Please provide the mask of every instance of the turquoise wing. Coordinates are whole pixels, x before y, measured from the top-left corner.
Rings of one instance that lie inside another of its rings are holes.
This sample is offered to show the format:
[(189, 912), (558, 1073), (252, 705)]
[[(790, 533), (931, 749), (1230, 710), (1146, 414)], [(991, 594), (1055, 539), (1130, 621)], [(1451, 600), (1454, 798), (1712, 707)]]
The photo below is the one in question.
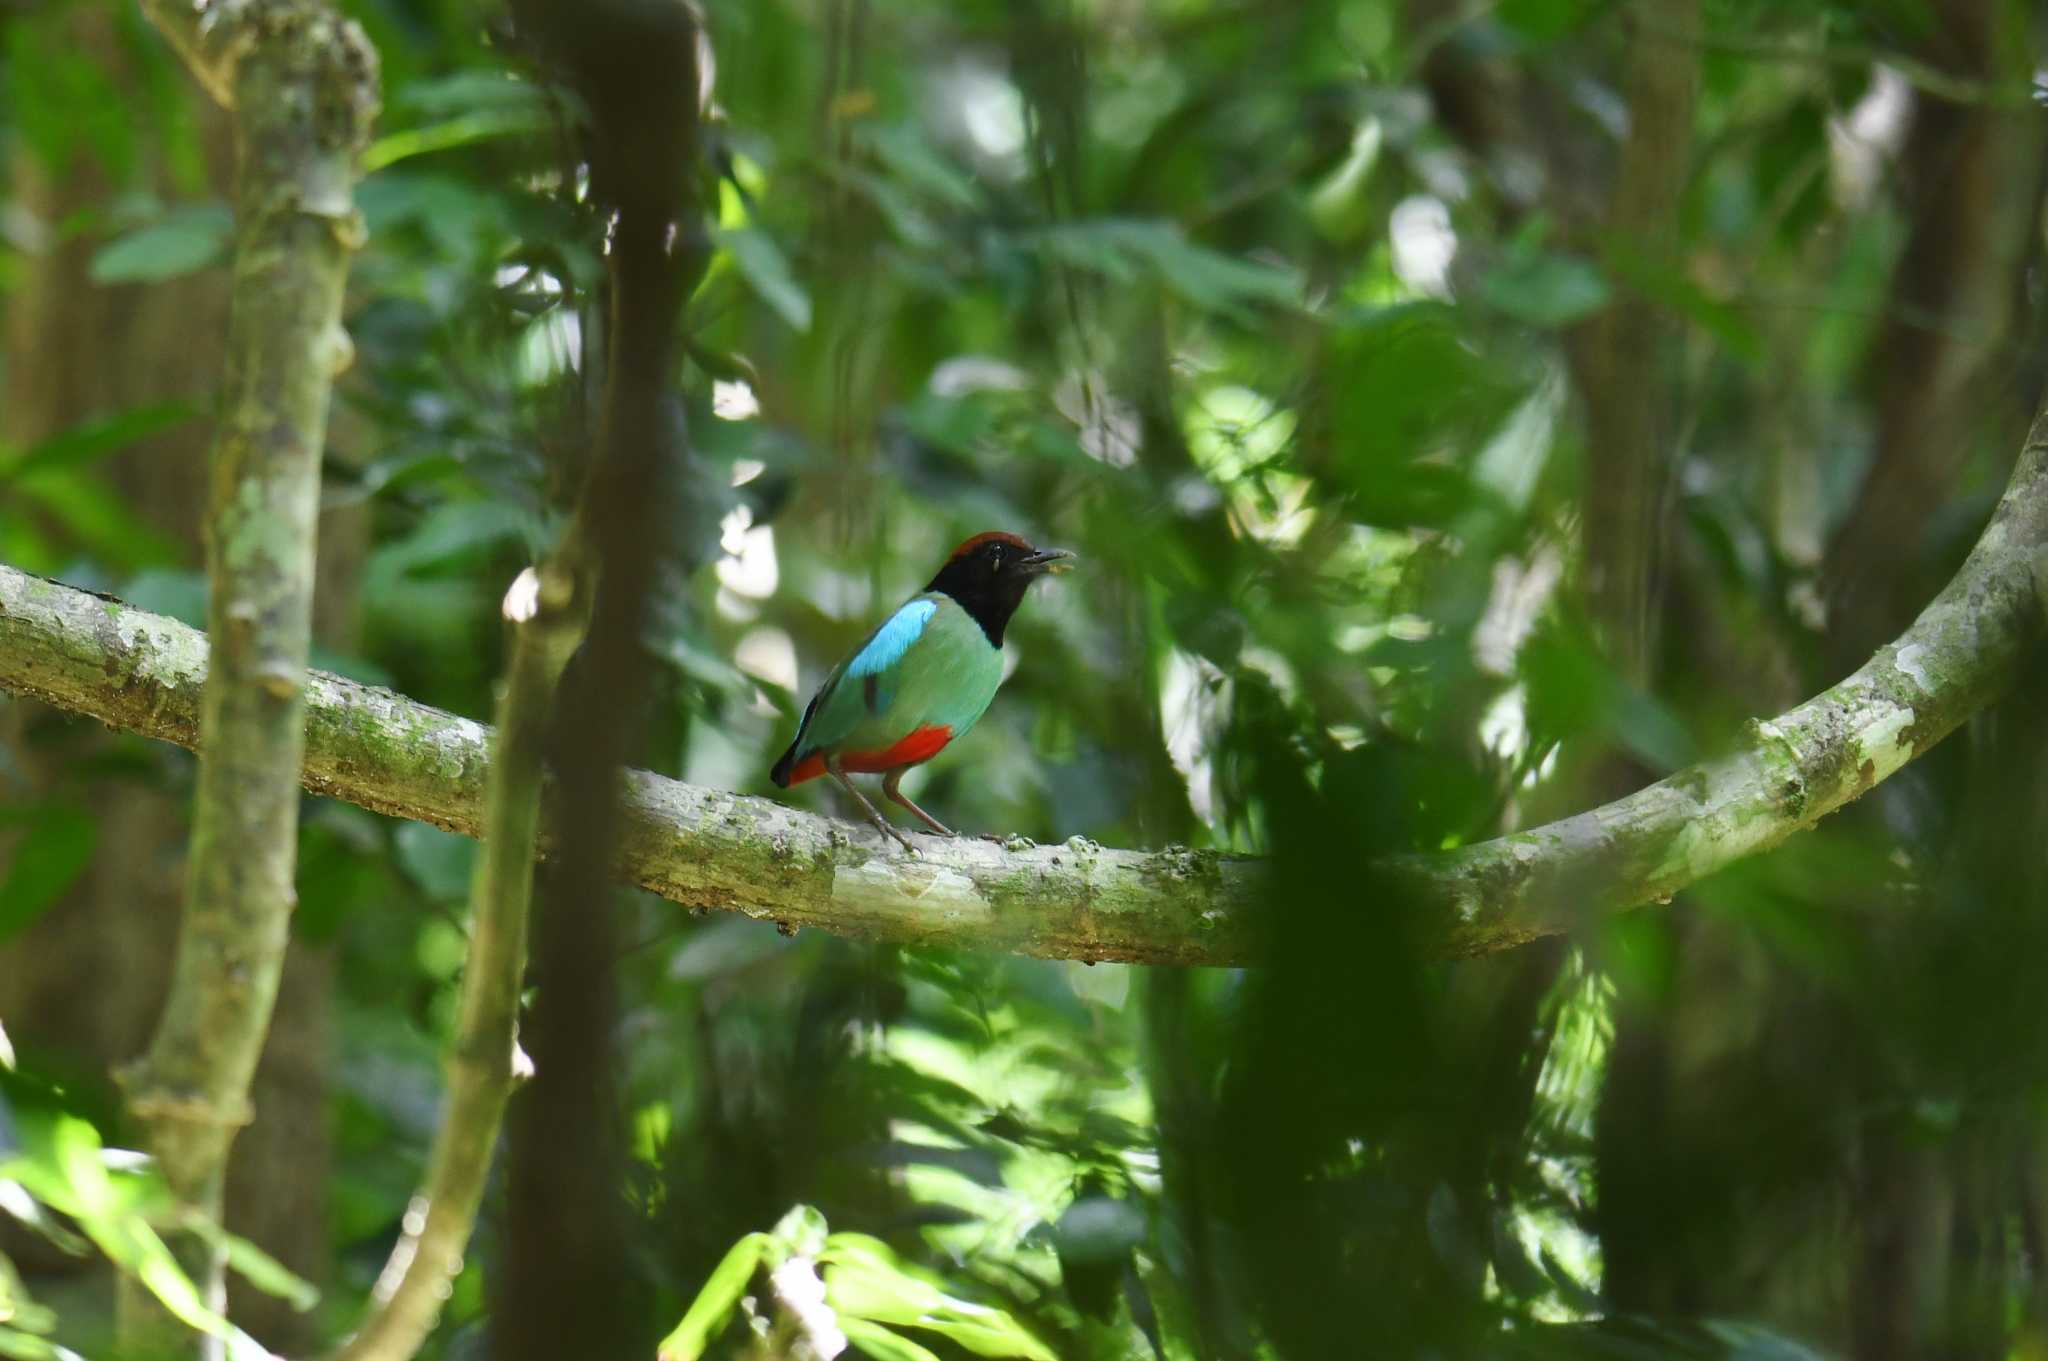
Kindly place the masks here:
[(921, 596), (906, 603), (874, 629), (858, 648), (827, 677), (809, 706), (793, 747), (797, 752), (837, 748), (862, 725), (889, 713), (902, 677), (897, 665), (921, 636), (938, 607), (934, 601)]
[(876, 628), (852, 655), (831, 673), (811, 702), (789, 754), (794, 762), (815, 751), (882, 751), (920, 727), (944, 726), (955, 740), (967, 732), (987, 708), (1002, 677), (1001, 651), (988, 643), (979, 626), (954, 601), (925, 594), (905, 604)]

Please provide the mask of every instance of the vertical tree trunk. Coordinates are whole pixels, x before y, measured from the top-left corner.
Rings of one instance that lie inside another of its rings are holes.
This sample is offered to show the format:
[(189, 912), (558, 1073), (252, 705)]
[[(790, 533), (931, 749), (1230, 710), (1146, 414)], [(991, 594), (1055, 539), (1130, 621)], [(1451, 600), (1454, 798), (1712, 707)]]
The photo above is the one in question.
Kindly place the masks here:
[[(188, 756), (145, 745), (146, 769), (105, 759), (126, 743), (95, 726), (60, 719), (35, 704), (6, 705), (0, 735), (25, 783), (5, 791), (8, 799), (64, 797), (94, 812), (100, 849), (81, 880), (53, 909), (0, 949), (0, 1009), (16, 1042), (49, 1061), (96, 1076), (135, 1057), (147, 1042), (167, 986), (186, 859)], [(144, 187), (171, 200), (226, 180), (229, 145), (227, 119), (202, 98), (194, 101), (197, 143), (210, 170), (202, 184), (180, 184), (168, 170), (170, 131), (142, 112), (132, 119), (138, 165), (126, 180), (84, 153), (52, 165), (25, 144), (8, 148), (12, 205), (49, 229), (48, 247), (26, 253), (4, 310), (0, 437), (20, 448), (87, 421), (169, 399), (207, 408), (219, 386), (227, 325), (228, 275), (215, 268), (148, 285), (95, 283), (88, 266), (105, 238), (89, 232), (59, 236), (57, 225), (127, 189)], [(252, 1097), (259, 1119), (242, 1137), (228, 1196), (228, 1223), (305, 1277), (322, 1279), (327, 1255), (323, 1181), (328, 1160), (327, 1071), (332, 952), (295, 941), (286, 960), (287, 979)], [(103, 465), (105, 478), (140, 519), (198, 557), (208, 428), (198, 420), (118, 451)], [(68, 49), (104, 68), (119, 89), (147, 89), (149, 53), (136, 51), (112, 5), (78, 5), (30, 21), (55, 25)], [(332, 644), (347, 634), (361, 534), (324, 535), (315, 631)], [(273, 1295), (237, 1290), (232, 1301), (238, 1322), (273, 1347), (304, 1340), (307, 1320)], [(8, 1247), (26, 1269), (77, 1270), (77, 1259), (41, 1255), (36, 1239)]]
[[(350, 193), (376, 102), (376, 60), (361, 32), (313, 0), (282, 0), (259, 10), (205, 15), (166, 5), (151, 12), (211, 95), (236, 111), (237, 233), (224, 400), (213, 460), (207, 539), (211, 660), (202, 709), (202, 743), (184, 914), (163, 1018), (147, 1054), (123, 1073), (131, 1104), (173, 1195), (211, 1216), (222, 1211), (229, 1145), (250, 1116), (249, 1093), (282, 972), (293, 906), (304, 679), (311, 632), (319, 476), (331, 382), (349, 356), (339, 317), (348, 263), (362, 231)], [(122, 1333), (128, 1343), (159, 1351), (189, 1345), (139, 1288), (122, 1295)], [(216, 1308), (226, 1304), (222, 1262), (213, 1251), (185, 1243), (187, 1267)]]
[(548, 734), (558, 852), (539, 877), (532, 954), (539, 987), (525, 1039), (536, 1073), (508, 1111), (508, 1234), (493, 1323), (493, 1353), (508, 1358), (633, 1355), (648, 1350), (647, 1310), (633, 1308), (624, 1205), (625, 1159), (614, 1062), (617, 1016), (615, 891), (611, 880), (622, 763), (637, 757), (644, 735), (651, 668), (642, 642), (649, 596), (671, 562), (681, 515), (682, 415), (673, 390), (681, 354), (681, 312), (709, 260), (709, 240), (699, 195), (699, 118), (707, 95), (709, 47), (694, 6), (682, 0), (617, 0), (571, 9), (530, 0), (515, 7), (523, 32), (587, 105), (591, 197), (610, 210), (607, 368), (595, 450), (560, 557), (573, 565), (591, 600), (589, 635), (562, 677)]
[[(1675, 327), (1657, 303), (1631, 289), (1619, 301), (1587, 322), (1574, 336), (1569, 352), (1587, 423), (1586, 501), (1582, 553), (1591, 608), (1616, 669), (1634, 684), (1647, 683), (1655, 647), (1653, 602), (1658, 580), (1669, 488), (1675, 464)], [(1700, 0), (1647, 0), (1624, 11), (1633, 21), (1628, 91), (1629, 128), (1611, 202), (1600, 229), (1604, 254), (1627, 289), (1630, 276), (1670, 277), (1676, 270), (1677, 208), (1689, 173), (1699, 57), (1688, 37), (1700, 31)]]
[[(2032, 392), (2007, 401), (2020, 365), (2011, 343), (2026, 300), (2026, 269), (2037, 256), (2043, 189), (2048, 183), (2048, 132), (2038, 108), (2027, 104), (1962, 103), (1919, 91), (1900, 168), (1913, 225), (1895, 269), (1887, 318), (1868, 357), (1866, 378), (1874, 406), (1876, 449), (1855, 504), (1829, 548), (1826, 575), (1831, 663), (1863, 656), (1918, 607), (1922, 586), (1942, 573), (1924, 558), (1923, 535), (1976, 450), (2004, 460), (2031, 414)], [(2029, 6), (2013, 0), (1944, 0), (1931, 8), (1932, 32), (1923, 58), (1956, 76), (2017, 97), (2028, 83), (2036, 22)]]

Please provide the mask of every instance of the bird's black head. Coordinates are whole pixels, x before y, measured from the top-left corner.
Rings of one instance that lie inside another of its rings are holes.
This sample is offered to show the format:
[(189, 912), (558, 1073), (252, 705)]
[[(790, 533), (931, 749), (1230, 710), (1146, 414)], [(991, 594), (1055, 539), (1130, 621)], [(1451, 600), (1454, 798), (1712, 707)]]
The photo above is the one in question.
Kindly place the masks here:
[(1037, 549), (1016, 534), (994, 531), (971, 536), (957, 548), (925, 589), (950, 595), (978, 622), (992, 645), (1000, 648), (1007, 623), (1032, 581), (1043, 575), (1069, 569), (1075, 557), (1063, 549)]

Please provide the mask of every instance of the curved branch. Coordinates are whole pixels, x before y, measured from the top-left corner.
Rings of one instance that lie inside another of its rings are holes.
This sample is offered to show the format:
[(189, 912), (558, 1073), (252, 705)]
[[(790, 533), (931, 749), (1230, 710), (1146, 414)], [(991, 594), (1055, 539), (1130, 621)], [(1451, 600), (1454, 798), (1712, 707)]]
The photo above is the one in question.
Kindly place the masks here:
[[(1399, 881), (1442, 916), (1442, 949), (1462, 955), (1505, 949), (1607, 912), (1663, 899), (1737, 860), (1779, 844), (1895, 773), (2004, 690), (2023, 649), (2046, 632), (2034, 564), (2048, 549), (2048, 417), (2037, 420), (2005, 494), (1968, 561), (1913, 626), (1843, 682), (1781, 716), (1752, 724), (1739, 749), (1583, 814), (1457, 851), (1403, 861)], [(919, 837), (920, 859), (905, 859), (868, 827), (829, 820), (773, 802), (631, 772), (616, 867), (621, 877), (690, 908), (732, 910), (785, 925), (895, 942), (1010, 951), (1044, 957), (1223, 966), (1255, 962), (1268, 915), (1259, 860), (1180, 848), (1110, 851), (1080, 839), (1047, 847)], [(0, 566), (0, 687), (152, 737), (193, 747), (208, 644), (196, 629)], [(317, 672), (308, 683), (305, 787), (376, 810), (475, 836), (480, 829), (490, 729), (388, 692)]]

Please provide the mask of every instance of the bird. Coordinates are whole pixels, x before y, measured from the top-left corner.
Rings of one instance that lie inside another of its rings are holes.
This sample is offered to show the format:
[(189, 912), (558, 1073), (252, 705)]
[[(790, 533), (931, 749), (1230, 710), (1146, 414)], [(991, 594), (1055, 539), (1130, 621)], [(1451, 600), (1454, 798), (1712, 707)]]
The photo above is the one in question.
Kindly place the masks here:
[(884, 619), (851, 654), (834, 667), (808, 702), (796, 734), (771, 771), (772, 782), (783, 789), (827, 773), (849, 792), (875, 827), (915, 856), (910, 839), (886, 819), (848, 777), (850, 773), (883, 773), (882, 792), (940, 836), (955, 834), (901, 791), (903, 772), (930, 759), (971, 730), (989, 706), (1003, 678), (1002, 644), (1007, 624), (1034, 580), (1070, 569), (1077, 559), (1067, 549), (1037, 548), (1015, 533), (989, 530), (959, 544), (923, 590)]

